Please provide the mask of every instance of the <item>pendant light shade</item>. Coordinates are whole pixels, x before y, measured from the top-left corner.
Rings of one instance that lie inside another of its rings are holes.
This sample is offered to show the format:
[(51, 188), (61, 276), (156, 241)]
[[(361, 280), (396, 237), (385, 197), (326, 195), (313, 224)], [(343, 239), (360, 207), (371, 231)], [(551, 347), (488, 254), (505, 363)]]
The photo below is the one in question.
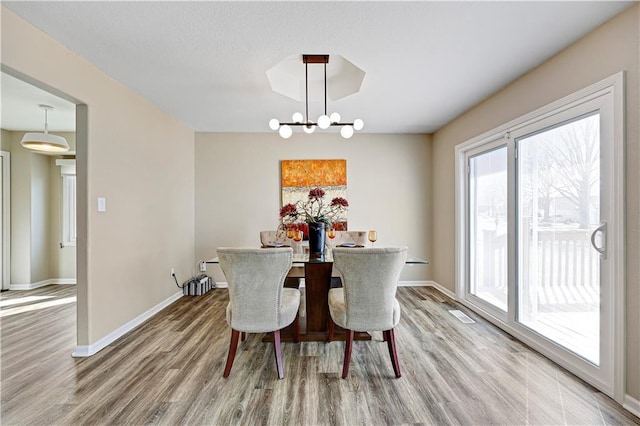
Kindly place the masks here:
[(69, 145), (65, 138), (60, 136), (49, 134), (48, 132), (47, 111), (54, 108), (48, 105), (39, 105), (39, 107), (45, 111), (45, 120), (44, 133), (37, 133), (31, 132), (25, 134), (21, 141), (21, 144), (24, 148), (36, 151), (45, 152), (65, 152), (69, 150)]

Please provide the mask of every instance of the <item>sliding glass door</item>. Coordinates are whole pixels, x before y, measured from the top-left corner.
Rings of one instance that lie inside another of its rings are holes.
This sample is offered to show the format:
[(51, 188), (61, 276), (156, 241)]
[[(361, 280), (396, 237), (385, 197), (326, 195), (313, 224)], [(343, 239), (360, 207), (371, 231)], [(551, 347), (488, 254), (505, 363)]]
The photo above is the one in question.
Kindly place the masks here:
[(478, 299), (477, 303), (486, 304), (488, 309), (499, 311), (498, 315), (507, 312), (508, 296), (507, 275), (508, 271), (507, 236), (507, 146), (499, 145), (495, 147), (484, 147), (478, 152), (471, 152), (468, 161), (469, 208), (468, 223), (470, 243), (469, 248), (469, 295)]
[(518, 185), (517, 197), (518, 225), (518, 306), (517, 319), (520, 323), (595, 365), (600, 363), (601, 252), (604, 248), (605, 227), (601, 225), (601, 208), (600, 113), (594, 112), (516, 140), (518, 155), (517, 169)]
[(457, 146), (457, 290), (460, 300), (544, 354), (613, 396), (614, 361), (621, 365), (624, 316), (624, 265), (623, 182), (620, 132), (616, 133), (613, 85), (572, 99), (532, 113), (505, 130)]

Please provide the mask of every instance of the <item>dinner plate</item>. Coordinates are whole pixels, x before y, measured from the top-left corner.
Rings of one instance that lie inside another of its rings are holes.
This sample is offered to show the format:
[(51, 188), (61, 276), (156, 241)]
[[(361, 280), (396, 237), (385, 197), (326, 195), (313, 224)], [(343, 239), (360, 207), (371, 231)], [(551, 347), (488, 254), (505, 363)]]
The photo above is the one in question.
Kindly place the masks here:
[(354, 242), (346, 242), (339, 245), (342, 247), (355, 247), (356, 245), (356, 243)]
[(266, 244), (268, 245), (266, 246), (271, 247), (281, 247), (285, 244), (277, 242), (273, 243), (275, 242), (271, 242)]

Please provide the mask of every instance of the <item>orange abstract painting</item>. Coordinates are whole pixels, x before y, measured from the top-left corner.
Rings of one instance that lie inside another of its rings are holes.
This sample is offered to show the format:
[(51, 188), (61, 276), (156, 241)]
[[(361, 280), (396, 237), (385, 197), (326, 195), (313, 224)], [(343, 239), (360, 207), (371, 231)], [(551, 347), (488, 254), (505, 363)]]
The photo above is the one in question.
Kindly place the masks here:
[(342, 186), (346, 187), (346, 160), (283, 160), (281, 163), (281, 187), (313, 187)]

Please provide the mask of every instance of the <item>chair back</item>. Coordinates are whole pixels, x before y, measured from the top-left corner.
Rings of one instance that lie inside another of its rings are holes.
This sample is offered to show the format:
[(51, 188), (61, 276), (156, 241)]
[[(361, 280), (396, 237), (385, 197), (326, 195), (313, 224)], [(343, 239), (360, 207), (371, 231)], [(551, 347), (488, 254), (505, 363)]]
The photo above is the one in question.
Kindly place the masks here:
[(388, 330), (394, 327), (394, 309), (398, 305), (395, 297), (399, 276), (405, 263), (407, 255), (407, 247), (390, 247), (386, 248), (333, 248), (334, 265), (342, 275), (346, 311), (346, 327), (352, 330), (365, 331), (373, 331)]
[(367, 231), (336, 231), (336, 235), (334, 239), (331, 243), (336, 246), (338, 246), (344, 243), (354, 243), (358, 246), (366, 246), (367, 240)]
[(288, 244), (288, 241), (286, 237), (286, 231), (282, 230), (275, 231), (260, 231), (260, 241), (262, 246), (267, 246), (270, 244)]
[(281, 324), (280, 309), (285, 277), (292, 265), (293, 253), (292, 248), (265, 249), (221, 247), (217, 249), (220, 266), (227, 280), (229, 292), (231, 317), (227, 319), (232, 329), (257, 333), (278, 330), (286, 325)]

